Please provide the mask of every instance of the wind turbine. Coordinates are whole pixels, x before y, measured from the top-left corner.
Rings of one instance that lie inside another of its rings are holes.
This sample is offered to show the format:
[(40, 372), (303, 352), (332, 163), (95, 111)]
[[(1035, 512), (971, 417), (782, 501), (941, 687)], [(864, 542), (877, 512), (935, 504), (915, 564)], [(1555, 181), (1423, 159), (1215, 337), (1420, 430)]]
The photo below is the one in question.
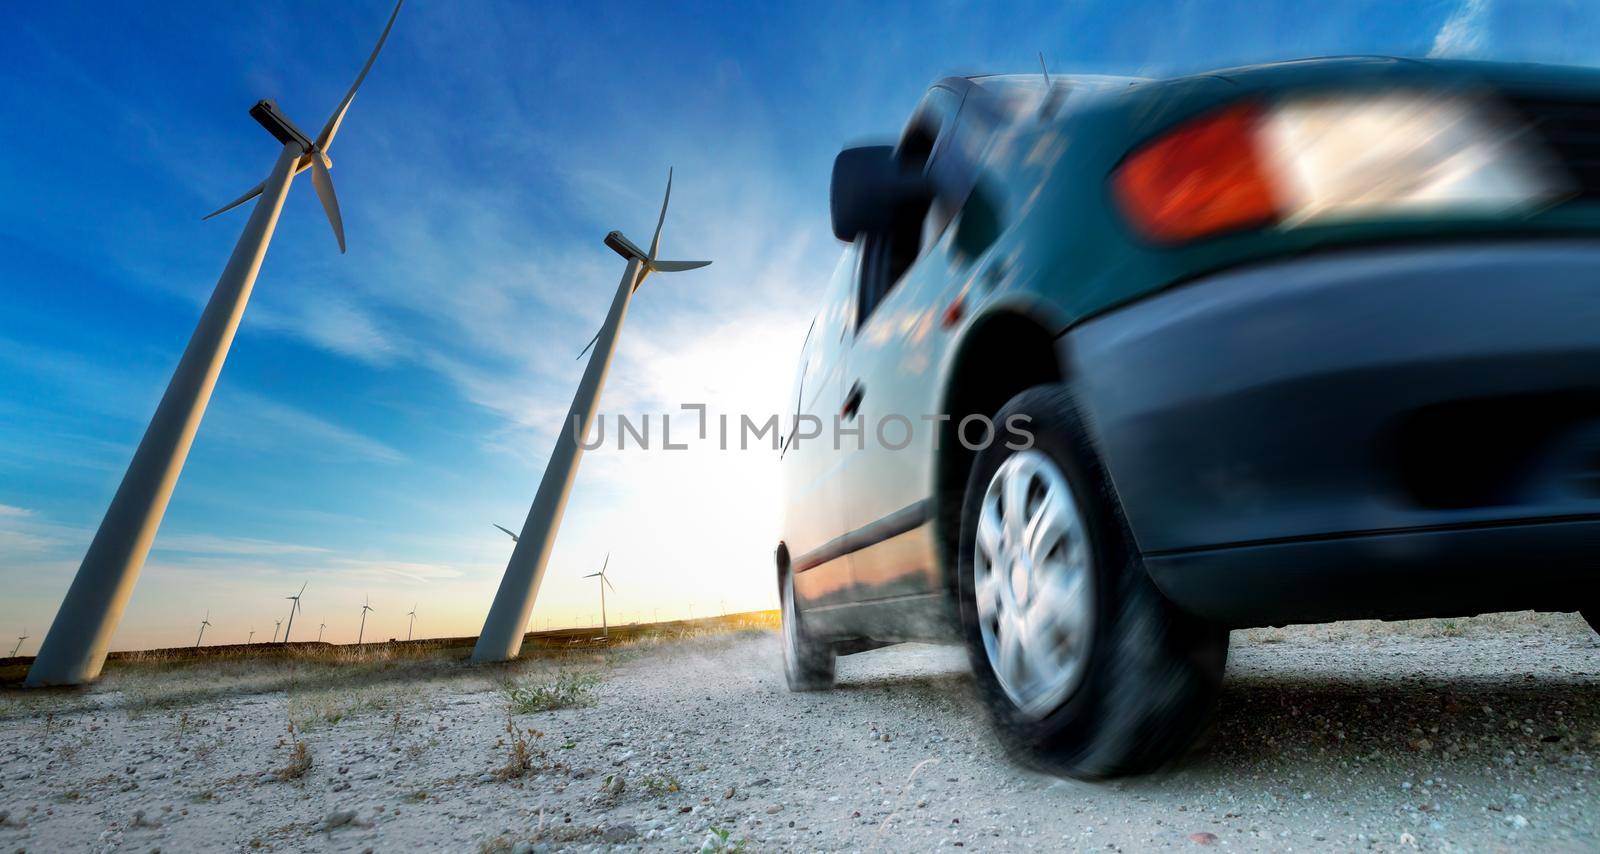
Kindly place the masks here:
[(323, 632), (327, 624), (323, 623), (319, 626), (319, 630), (317, 640), (320, 643), (322, 640)]
[(197, 649), (201, 644), (201, 642), (205, 628), (211, 625), (209, 622), (209, 611), (207, 611), (205, 617), (199, 627), (199, 632), (195, 646)]
[(247, 645), (253, 642), (253, 635), (255, 631), (252, 626), (247, 637)]
[(515, 533), (506, 528), (495, 523), (492, 523), (493, 527), (497, 528), (511, 538), (513, 542), (519, 542), (520, 540), (519, 536)]
[(408, 635), (407, 640), (408, 642), (412, 640), (412, 630), (416, 616), (416, 611), (417, 605), (414, 604), (413, 610), (408, 613), (409, 620), (408, 627)]
[(29, 636), (26, 627), (23, 634), (18, 637), (17, 642), (11, 655), (13, 658), (17, 656), (20, 650), (22, 644)]
[(367, 613), (376, 610), (371, 608), (368, 600), (364, 601), (361, 613), (361, 622), (358, 631), (358, 640), (357, 645), (361, 644), (364, 633), (364, 624)]
[(308, 582), (303, 582), (302, 588), (295, 594), (285, 599), (292, 600), (291, 608), (288, 619), (288, 625), (284, 633), (284, 643), (288, 643), (293, 621), (295, 613), (301, 608), (301, 597)]
[(609, 563), (609, 552), (608, 552), (601, 571), (589, 574), (583, 577), (595, 577), (599, 579), (603, 636), (609, 637), (608, 626), (606, 616), (605, 593), (606, 588), (610, 586), (614, 593), (614, 588), (606, 575), (606, 570)]
[(101, 673), (110, 640), (140, 573), (238, 327), (293, 178), (309, 168), (315, 190), (332, 225), (341, 253), (345, 248), (342, 219), (331, 180), (329, 150), (349, 106), (380, 51), (401, 8), (399, 0), (370, 56), (341, 102), (314, 140), (288, 120), (271, 101), (259, 101), (249, 113), (284, 146), (266, 179), (206, 219), (260, 196), (228, 261), (26, 678), (26, 685), (73, 685), (93, 680)]
[(277, 642), (279, 628), (282, 626), (283, 621), (281, 619), (275, 621), (275, 625), (273, 639), (273, 643)]
[(661, 234), (670, 196), (672, 173), (670, 169), (666, 193), (648, 253), (641, 250), (618, 231), (611, 231), (603, 241), (628, 262), (604, 323), (584, 351), (594, 348), (556, 442), (532, 504), (479, 637), (471, 657), (474, 662), (502, 661), (517, 657), (575, 477), (581, 455), (580, 439), (588, 434), (614, 351), (618, 335), (633, 294), (651, 272), (681, 272), (709, 265), (709, 261), (658, 261)]

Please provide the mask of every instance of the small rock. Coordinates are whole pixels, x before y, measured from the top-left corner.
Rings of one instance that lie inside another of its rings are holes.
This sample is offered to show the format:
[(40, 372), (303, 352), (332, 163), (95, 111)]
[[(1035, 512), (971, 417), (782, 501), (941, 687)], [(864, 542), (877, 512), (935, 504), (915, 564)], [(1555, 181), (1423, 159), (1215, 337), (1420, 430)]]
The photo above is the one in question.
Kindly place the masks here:
[(481, 775), (477, 778), (478, 782), (482, 783), (486, 783), (493, 782), (494, 778), (492, 774), (485, 773)]
[(783, 806), (780, 804), (771, 804), (766, 809), (766, 814), (777, 814), (783, 810)]
[(1218, 843), (1218, 836), (1209, 832), (1196, 832), (1188, 835), (1188, 840), (1196, 844), (1203, 845), (1212, 845)]
[(1529, 827), (1529, 820), (1521, 814), (1516, 814), (1507, 818), (1506, 821), (1518, 830)]
[(619, 823), (605, 827), (601, 831), (601, 839), (608, 844), (621, 844), (629, 842), (638, 837), (638, 832), (631, 824)]
[(325, 817), (322, 828), (323, 832), (330, 832), (338, 828), (350, 826), (371, 826), (359, 820), (357, 812), (353, 810), (335, 810)]

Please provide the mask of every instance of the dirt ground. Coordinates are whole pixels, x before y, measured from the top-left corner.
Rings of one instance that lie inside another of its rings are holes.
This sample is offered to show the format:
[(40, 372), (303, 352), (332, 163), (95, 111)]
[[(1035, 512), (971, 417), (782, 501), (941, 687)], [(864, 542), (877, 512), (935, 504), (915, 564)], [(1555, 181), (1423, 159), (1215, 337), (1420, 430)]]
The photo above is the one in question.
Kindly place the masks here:
[(1225, 696), (1209, 741), (1172, 772), (1094, 785), (1024, 771), (1002, 755), (976, 705), (960, 650), (907, 644), (841, 659), (836, 691), (794, 696), (784, 689), (776, 634), (750, 631), (526, 662), (504, 669), (471, 669), (447, 657), (341, 664), (236, 661), (115, 671), (89, 692), (0, 693), (0, 851), (114, 850), (515, 851), (621, 847), (655, 850), (923, 850), (935, 848), (1141, 851), (1155, 848), (1255, 850), (1600, 850), (1600, 640), (1576, 615), (1518, 615), (1398, 624), (1359, 623), (1235, 633)]

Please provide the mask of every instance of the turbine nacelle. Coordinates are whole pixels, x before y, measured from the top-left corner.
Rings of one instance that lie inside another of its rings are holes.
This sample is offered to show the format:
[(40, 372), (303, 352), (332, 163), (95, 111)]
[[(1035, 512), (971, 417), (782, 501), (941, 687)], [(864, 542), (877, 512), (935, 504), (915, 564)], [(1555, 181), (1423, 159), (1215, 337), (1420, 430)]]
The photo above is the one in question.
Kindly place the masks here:
[(625, 259), (631, 261), (636, 260), (642, 263), (648, 263), (648, 255), (619, 231), (613, 230), (603, 239), (606, 245)]
[[(619, 231), (615, 230), (608, 233), (604, 239), (605, 245), (630, 262), (637, 262), (641, 268), (631, 288), (636, 291), (651, 272), (680, 272), (708, 266), (711, 261), (687, 261), (657, 260), (662, 231), (671, 193), (673, 171), (669, 166), (669, 177), (656, 228), (648, 252), (638, 247)], [(599, 336), (598, 332), (576, 357), (581, 358), (596, 342)]]

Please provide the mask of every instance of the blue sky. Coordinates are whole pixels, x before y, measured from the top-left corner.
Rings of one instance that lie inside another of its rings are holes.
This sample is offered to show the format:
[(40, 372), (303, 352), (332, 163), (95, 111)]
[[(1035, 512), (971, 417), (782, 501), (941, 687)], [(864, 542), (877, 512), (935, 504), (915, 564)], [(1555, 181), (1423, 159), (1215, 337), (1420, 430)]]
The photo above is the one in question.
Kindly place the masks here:
[[(293, 188), (246, 317), (114, 648), (186, 643), (208, 607), (218, 642), (269, 636), (283, 597), (308, 580), (304, 626), (327, 622), (329, 640), (353, 640), (362, 596), (378, 607), (368, 636), (404, 636), (404, 612), (419, 603), (419, 635), (476, 633), (511, 546), (489, 523), (520, 526), (581, 365), (574, 358), (602, 317), (621, 265), (599, 240), (612, 227), (647, 241), (668, 166), (678, 170), (663, 251), (717, 262), (708, 270), (651, 280), (634, 303), (603, 402), (603, 412), (657, 412), (700, 401), (722, 411), (780, 412), (815, 296), (838, 254), (826, 224), (827, 169), (842, 144), (896, 131), (928, 82), (950, 73), (1033, 70), (1041, 50), (1054, 70), (1162, 75), (1267, 60), (1342, 53), (1445, 54), (1581, 64), (1600, 62), (1600, 13), (1583, 2), (1282, 3), (826, 4), (564, 5), (410, 0), (332, 151), (351, 251), (340, 256), (306, 180)], [(199, 217), (265, 176), (277, 146), (245, 113), (257, 98), (272, 98), (303, 127), (315, 130), (343, 92), (387, 16), (387, 2), (32, 3), (10, 11), (0, 43), (0, 433), (0, 635), (43, 634), (244, 221), (243, 210), (202, 224)], [(586, 622), (598, 608), (592, 584), (578, 579), (612, 551), (613, 619), (771, 606), (777, 479), (771, 452), (593, 452), (585, 461), (533, 624)]]

